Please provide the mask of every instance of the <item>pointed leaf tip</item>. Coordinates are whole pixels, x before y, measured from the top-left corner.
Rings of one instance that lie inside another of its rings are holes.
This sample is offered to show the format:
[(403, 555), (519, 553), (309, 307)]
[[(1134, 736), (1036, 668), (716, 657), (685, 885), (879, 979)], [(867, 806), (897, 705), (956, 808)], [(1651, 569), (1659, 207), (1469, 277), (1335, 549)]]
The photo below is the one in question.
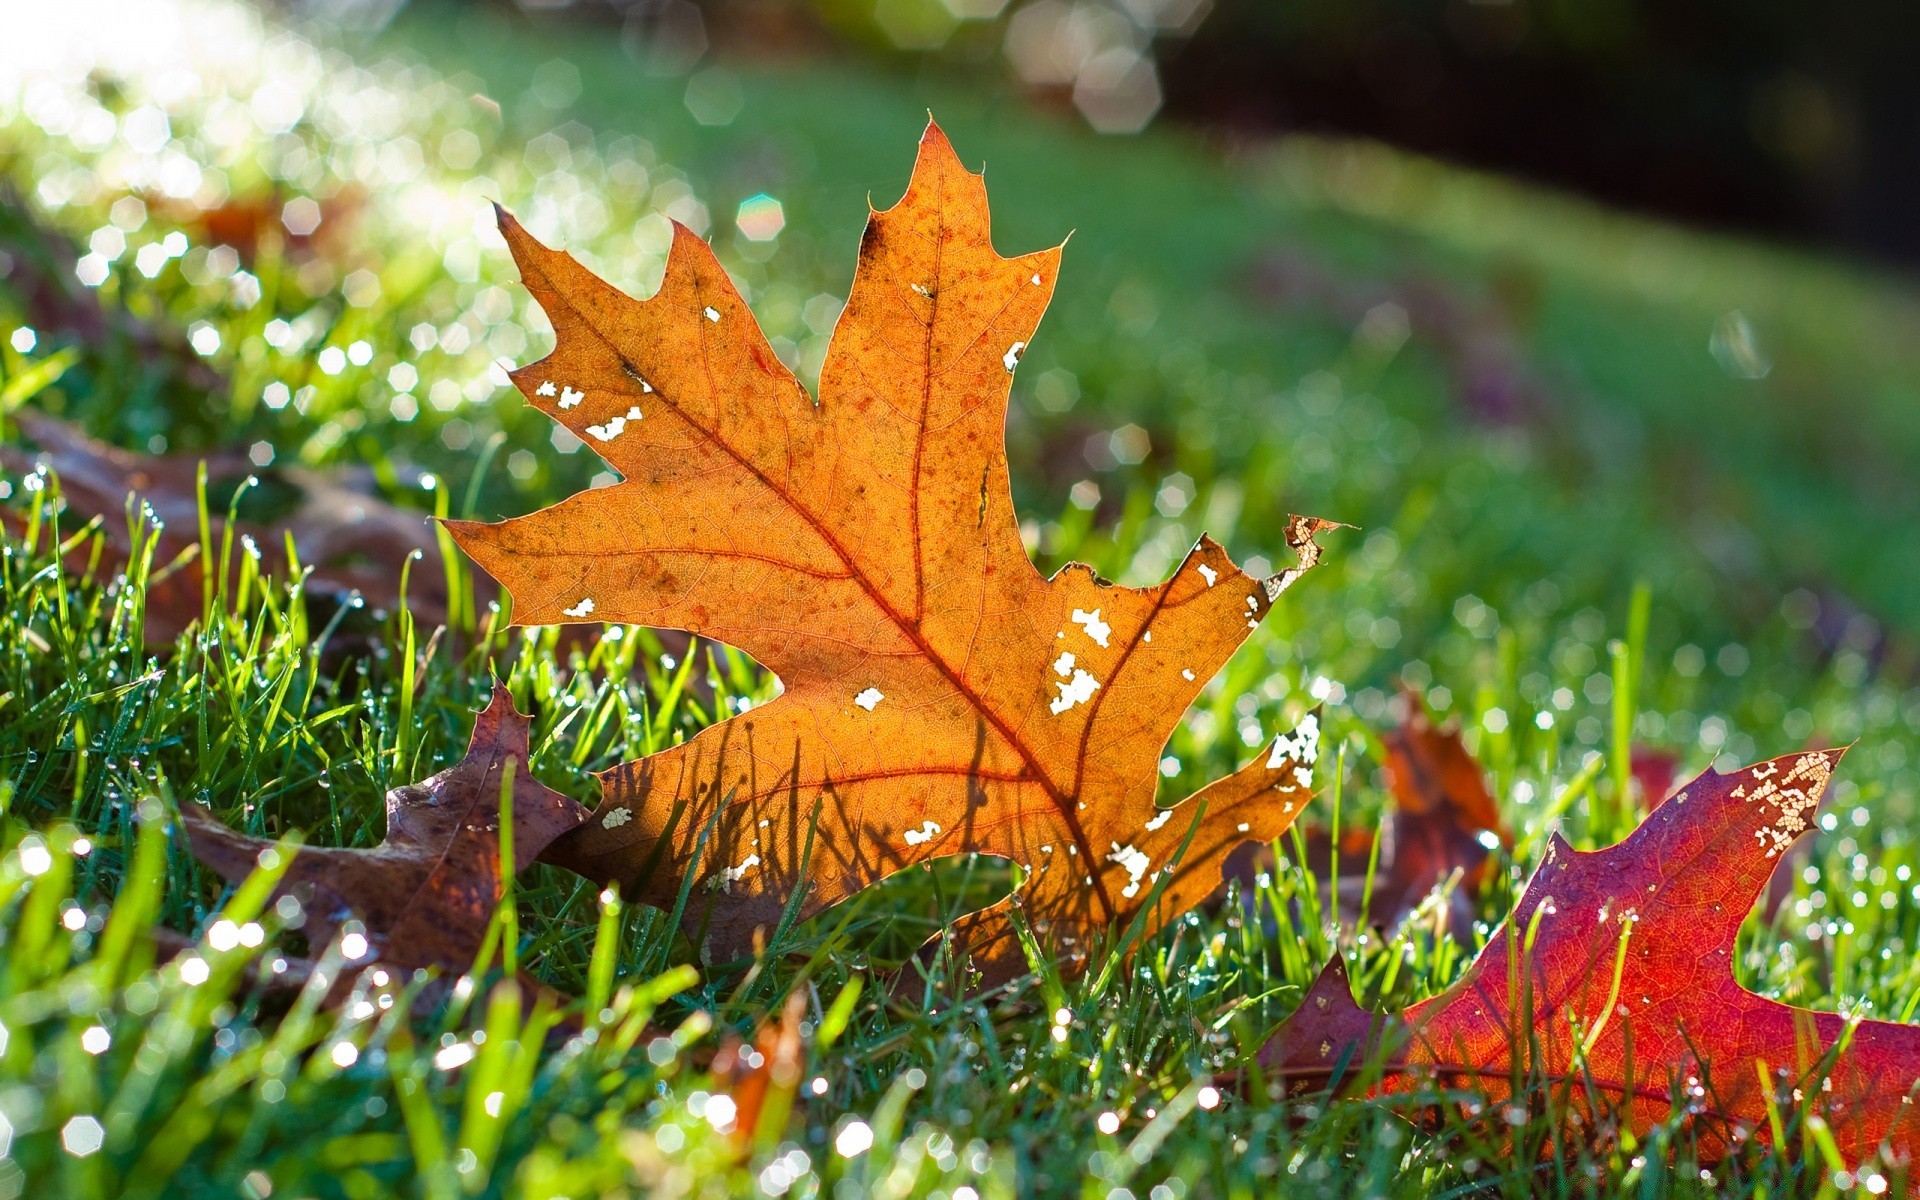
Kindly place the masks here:
[(1258, 1056), (1261, 1065), (1287, 1078), (1289, 1092), (1296, 1094), (1319, 1090), (1334, 1082), (1336, 1074), (1347, 1079), (1377, 1050), (1386, 1019), (1362, 1008), (1353, 998), (1351, 984), (1342, 956), (1337, 950), (1316, 976), (1297, 1009), (1282, 1024)]

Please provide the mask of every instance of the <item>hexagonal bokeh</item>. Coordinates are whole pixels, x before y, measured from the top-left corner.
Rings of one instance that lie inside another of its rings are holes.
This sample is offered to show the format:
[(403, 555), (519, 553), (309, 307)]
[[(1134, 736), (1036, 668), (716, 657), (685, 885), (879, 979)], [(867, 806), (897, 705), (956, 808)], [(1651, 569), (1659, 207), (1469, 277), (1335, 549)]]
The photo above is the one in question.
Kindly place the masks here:
[(1102, 133), (1136, 133), (1145, 128), (1161, 107), (1163, 96), (1154, 62), (1140, 52), (1128, 47), (1116, 46), (1093, 57), (1082, 66), (1075, 81), (1073, 96), (1075, 105), (1093, 128)]
[(959, 18), (946, 0), (876, 0), (874, 8), (875, 21), (884, 35), (897, 47), (904, 50), (933, 50), (943, 46), (959, 24)]
[(736, 216), (736, 224), (742, 235), (752, 241), (765, 242), (776, 238), (785, 225), (786, 220), (783, 206), (779, 200), (763, 192), (746, 199), (739, 206)]
[(91, 1116), (77, 1116), (70, 1119), (62, 1128), (62, 1143), (67, 1152), (77, 1157), (87, 1157), (100, 1150), (104, 1141), (104, 1130), (98, 1120)]
[(1135, 47), (1141, 34), (1126, 14), (1101, 4), (1063, 0), (1041, 0), (1018, 9), (1008, 22), (1003, 49), (1017, 76), (1027, 84), (1037, 86), (1074, 84), (1083, 66), (1104, 51), (1119, 46)]
[(1010, 0), (941, 0), (946, 8), (959, 20), (991, 20), (999, 17), (1006, 8)]

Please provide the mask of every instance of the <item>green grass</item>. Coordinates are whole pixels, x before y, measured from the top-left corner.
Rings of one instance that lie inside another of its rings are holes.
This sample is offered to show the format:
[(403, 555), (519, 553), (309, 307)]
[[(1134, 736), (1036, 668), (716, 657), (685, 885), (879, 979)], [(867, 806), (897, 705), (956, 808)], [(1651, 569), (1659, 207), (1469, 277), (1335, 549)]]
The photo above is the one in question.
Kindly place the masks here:
[[(1299, 141), (1224, 158), (1177, 131), (1105, 142), (935, 67), (914, 78), (861, 64), (729, 66), (743, 106), (725, 127), (693, 122), (679, 81), (645, 78), (605, 40), (550, 26), (509, 31), (423, 10), (345, 59), (233, 27), (193, 49), (203, 85), (170, 105), (172, 137), (239, 200), (323, 198), (322, 239), (310, 248), (273, 235), (243, 264), (218, 255), (191, 210), (150, 203), (96, 297), (145, 327), (215, 330), (204, 355), (149, 357), (127, 333), (40, 327), (29, 350), (0, 345), (0, 405), (37, 405), (137, 449), (257, 445), (278, 465), (367, 466), (388, 497), (426, 512), (504, 515), (585, 487), (598, 468), (487, 372), (493, 357), (530, 362), (546, 336), (483, 225), (494, 197), (636, 292), (659, 275), (663, 209), (704, 223), (780, 348), (809, 375), (848, 279), (865, 202), (893, 199), (929, 105), (969, 159), (986, 159), (1003, 251), (1072, 237), (1060, 296), (1020, 371), (1009, 435), (1018, 500), (1044, 565), (1076, 557), (1123, 581), (1156, 579), (1202, 528), (1245, 556), (1272, 552), (1289, 509), (1353, 521), (1328, 564), (1293, 590), (1175, 733), (1173, 795), (1217, 776), (1315, 702), (1326, 701), (1346, 821), (1370, 822), (1382, 803), (1377, 737), (1398, 679), (1461, 719), (1519, 836), (1479, 907), (1488, 938), (1555, 828), (1583, 848), (1617, 839), (1636, 818), (1619, 766), (1633, 743), (1675, 748), (1689, 771), (1820, 742), (1854, 742), (1791, 901), (1741, 936), (1741, 981), (1790, 1002), (1911, 1019), (1920, 990), (1910, 747), (1920, 723), (1909, 638), (1920, 628), (1914, 296), (1855, 269), (1686, 234), (1374, 149)], [(604, 1194), (977, 1195), (1807, 1195), (1861, 1188), (1886, 1166), (1832, 1163), (1791, 1111), (1790, 1152), (1699, 1165), (1681, 1125), (1611, 1142), (1552, 1139), (1567, 1097), (1536, 1079), (1522, 1126), (1470, 1103), (1280, 1102), (1257, 1080), (1230, 1082), (1336, 949), (1372, 1005), (1406, 1003), (1444, 988), (1473, 952), (1422, 921), (1383, 936), (1336, 925), (1292, 856), (1266, 883), (1071, 981), (1042, 972), (1000, 996), (926, 1008), (889, 997), (891, 972), (926, 933), (1004, 878), (991, 863), (912, 873), (782, 936), (757, 962), (701, 966), (658, 911), (605, 907), (592, 886), (542, 867), (517, 882), (518, 962), (572, 1003), (550, 1012), (481, 970), (449, 1005), (320, 1007), (252, 987), (242, 969), (304, 947), (261, 907), (265, 880), (232, 890), (191, 860), (167, 813), (197, 799), (240, 828), (350, 846), (379, 840), (383, 791), (454, 761), (495, 671), (534, 716), (534, 770), (548, 784), (590, 800), (590, 772), (691, 735), (774, 684), (742, 655), (623, 628), (585, 641), (505, 628), (474, 604), (439, 638), (402, 615), (336, 610), (242, 570), (176, 645), (145, 646), (138, 613), (155, 561), (113, 573), (60, 568), (93, 534), (57, 509), (58, 480), (9, 475), (4, 500), (30, 524), (0, 555), (0, 1118), (0, 1195), (595, 1196)], [(3, 209), (0, 333), (31, 322), (23, 282), (43, 224), (97, 249), (130, 170), (40, 99), (0, 92), (0, 170), (28, 200)], [(793, 1117), (733, 1161), (705, 1064), (725, 1035), (749, 1036), (796, 992), (806, 998), (807, 1064)], [(1463, 406), (1463, 344), (1442, 319), (1465, 313), (1474, 339), (1544, 398), (1510, 422), (1478, 422)], [(1764, 379), (1733, 378), (1707, 349), (1716, 321), (1738, 308), (1773, 366)], [(282, 136), (232, 117), (266, 78), (296, 87), (305, 117)], [(736, 236), (734, 206), (763, 190), (781, 199), (788, 224), (771, 248)], [(154, 922), (197, 938), (207, 975), (153, 962)], [(120, 115), (147, 104), (158, 76), (133, 70), (95, 93)], [(1276, 304), (1254, 283), (1262, 261), (1313, 282)], [(1414, 314), (1405, 344), (1360, 317), (1391, 301)], [(179, 229), (191, 247), (145, 273), (136, 254)], [(835, 1143), (854, 1120), (872, 1129), (872, 1149), (843, 1157)], [(91, 1118), (105, 1145), (81, 1157), (62, 1138)], [(1652, 599), (1643, 633), (1629, 631), (1638, 581)], [(197, 358), (228, 382), (198, 387)]]

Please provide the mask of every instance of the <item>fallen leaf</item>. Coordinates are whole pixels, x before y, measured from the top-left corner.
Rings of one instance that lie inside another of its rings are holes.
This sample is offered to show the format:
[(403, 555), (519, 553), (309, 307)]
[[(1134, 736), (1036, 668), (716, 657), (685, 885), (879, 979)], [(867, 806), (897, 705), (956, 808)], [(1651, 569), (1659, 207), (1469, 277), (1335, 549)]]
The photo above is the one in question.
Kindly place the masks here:
[(1636, 804), (1640, 809), (1648, 809), (1656, 805), (1672, 793), (1679, 772), (1679, 756), (1671, 751), (1634, 745), (1630, 753), (1630, 775), (1638, 789)]
[(1476, 900), (1492, 860), (1489, 842), (1510, 847), (1512, 838), (1501, 818), (1480, 765), (1465, 748), (1456, 722), (1436, 727), (1417, 693), (1405, 692), (1406, 718), (1382, 739), (1386, 750), (1385, 769), (1393, 803), (1382, 823), (1380, 861), (1369, 908), (1389, 928), (1417, 908), (1436, 888), (1459, 873), (1460, 879), (1448, 895), (1448, 922), (1457, 940), (1470, 940)]
[[(580, 824), (588, 816), (586, 808), (537, 782), (529, 772), (529, 719), (516, 711), (505, 686), (496, 683), (490, 705), (478, 715), (467, 755), (456, 765), (423, 781), (398, 787), (387, 794), (387, 833), (372, 849), (298, 846), (275, 893), (300, 898), (306, 914), (302, 931), (316, 949), (331, 943), (349, 918), (361, 922), (369, 947), (357, 962), (461, 972), (473, 964), (504, 890), (500, 867), (500, 817), (503, 772), (510, 771), (514, 871), (524, 870), (554, 838)], [(234, 832), (198, 805), (181, 806), (193, 855), (231, 882), (244, 881), (267, 849), (286, 850), (279, 842)]]
[[(780, 362), (708, 245), (677, 224), (661, 288), (647, 301), (633, 301), (501, 213), (501, 227), (527, 286), (555, 327), (554, 353), (512, 376), (525, 395), (619, 470), (625, 481), (500, 524), (448, 523), (460, 545), (513, 594), (515, 623), (622, 622), (682, 629), (741, 648), (781, 678), (785, 693), (678, 746), (607, 771), (595, 819), (553, 846), (548, 859), (667, 907), (690, 875), (698, 889), (686, 926), (714, 960), (738, 958), (789, 909), (806, 917), (915, 862), (973, 852), (1009, 857), (1029, 874), (1015, 898), (1049, 946), (1069, 953), (1139, 907), (1187, 835), (1194, 807), (1156, 808), (1159, 754), (1182, 713), (1288, 586), (1320, 556), (1312, 537), (1331, 523), (1295, 517), (1288, 536), (1301, 564), (1264, 580), (1246, 575), (1204, 536), (1169, 581), (1154, 588), (1115, 587), (1078, 564), (1043, 579), (1024, 551), (1011, 498), (1003, 437), (1011, 378), (1055, 286), (1060, 249), (1003, 259), (991, 246), (983, 179), (963, 168), (939, 128), (929, 125), (906, 197), (868, 220), (851, 295), (828, 348), (818, 404)], [(1159, 911), (1177, 914), (1216, 889), (1220, 856), (1240, 841), (1270, 839), (1289, 824), (1310, 790), (1315, 738), (1305, 731), (1206, 791), (1207, 816)], [(957, 931), (991, 980), (1025, 969), (1003, 903)]]
[[(1849, 1162), (1858, 1162), (1887, 1139), (1902, 1158), (1920, 1144), (1920, 1120), (1910, 1099), (1920, 1079), (1920, 1026), (1862, 1020), (1790, 1006), (1749, 992), (1734, 980), (1736, 934), (1787, 848), (1806, 830), (1842, 751), (1794, 754), (1724, 775), (1709, 770), (1662, 803), (1622, 843), (1594, 852), (1577, 852), (1556, 835), (1511, 916), (1451, 989), (1390, 1019), (1365, 1013), (1355, 1004), (1337, 956), (1259, 1056), (1297, 1092), (1323, 1087), (1338, 1064), (1354, 1068), (1372, 1054), (1386, 1056), (1380, 1093), (1406, 1093), (1431, 1083), (1480, 1089), (1499, 1103), (1531, 1040), (1534, 1068), (1551, 1080), (1579, 1080), (1571, 1095), (1581, 1104), (1586, 1082), (1616, 1105), (1624, 1122), (1640, 1133), (1670, 1115), (1672, 1088), (1688, 1096), (1704, 1153), (1717, 1156), (1747, 1137), (1770, 1138), (1762, 1069), (1782, 1091), (1805, 1090)], [(1845, 1038), (1824, 1083), (1811, 1072)]]
[(807, 993), (797, 990), (790, 995), (779, 1017), (761, 1024), (751, 1045), (734, 1037), (721, 1047), (710, 1070), (735, 1103), (734, 1120), (728, 1135), (738, 1154), (744, 1158), (756, 1148), (767, 1149), (785, 1132), (805, 1061), (802, 1032)]
[(156, 193), (143, 196), (149, 212), (164, 221), (190, 231), (195, 245), (225, 245), (234, 249), (249, 266), (256, 262), (264, 245), (297, 261), (318, 257), (341, 260), (357, 250), (353, 232), (367, 205), (366, 193), (350, 187), (323, 198), (312, 198), (315, 224), (309, 231), (296, 233), (287, 227), (287, 195), (271, 187), (232, 196), (209, 208)]
[[(1631, 775), (1638, 792), (1635, 801), (1637, 808), (1643, 811), (1668, 797), (1675, 790), (1680, 764), (1679, 756), (1673, 751), (1635, 745), (1630, 756)], [(1817, 838), (1816, 834), (1796, 841), (1783, 855), (1769, 879), (1758, 910), (1762, 921), (1770, 924), (1785, 904), (1794, 897), (1796, 877), (1811, 860)]]
[[(207, 469), (211, 542), (217, 550), (227, 531), (226, 499), (251, 476), (256, 482), (232, 527), (235, 561), (228, 574), (237, 577), (237, 556), (257, 550), (263, 571), (285, 575), (285, 539), (292, 534), (302, 565), (313, 568), (304, 588), (308, 598), (336, 608), (357, 595), (368, 606), (392, 610), (400, 603), (400, 565), (417, 552), (424, 560), (409, 573), (407, 601), (417, 621), (431, 627), (448, 617), (446, 581), (431, 520), (426, 514), (401, 509), (324, 473), (297, 467), (260, 469), (239, 453), (147, 455), (100, 443), (64, 421), (25, 409), (10, 416), (38, 449), (0, 443), (0, 466), (21, 473), (43, 465), (56, 474), (68, 506), (69, 533), (86, 520), (101, 518), (108, 570), (125, 570), (131, 550), (126, 524), (127, 497), (136, 495), (162, 527), (154, 552), (155, 582), (145, 593), (146, 637), (151, 644), (166, 644), (202, 616), (203, 588), (197, 479), (203, 460)], [(69, 566), (84, 570), (91, 552), (85, 545), (76, 548)], [(487, 602), (489, 589), (482, 580), (478, 603)]]
[[(373, 495), (371, 473), (355, 477), (291, 467), (258, 468), (238, 451), (157, 456), (119, 449), (87, 437), (73, 425), (29, 409), (8, 414), (41, 450), (32, 451), (10, 440), (0, 442), (0, 467), (20, 473), (44, 463), (59, 474), (74, 523), (103, 518), (103, 566), (111, 572), (125, 569), (130, 548), (125, 522), (127, 496), (137, 494), (167, 526), (156, 547), (156, 575), (144, 596), (147, 641), (155, 646), (169, 643), (202, 613), (202, 565), (198, 558), (196, 475), (204, 456), (208, 470), (215, 546), (225, 532), (226, 499), (251, 475), (261, 482), (242, 506), (268, 513), (235, 522), (235, 541), (250, 537), (269, 572), (285, 568), (285, 534), (293, 533), (303, 565), (315, 568), (306, 585), (308, 602), (325, 606), (314, 625), (323, 625), (356, 593), (372, 607), (392, 609), (399, 601), (397, 564), (418, 550), (436, 567), (412, 572), (408, 599), (417, 619), (430, 626), (446, 620), (448, 605), (444, 573), (437, 569), (438, 545), (427, 515), (396, 508)], [(0, 184), (0, 259), (14, 263), (7, 282), (42, 338), (85, 344), (92, 369), (117, 370), (157, 395), (178, 394), (177, 405), (202, 410), (230, 390), (228, 382), (192, 349), (184, 332), (160, 317), (135, 315), (127, 306), (103, 306), (97, 291), (76, 282), (77, 251), (69, 240), (37, 219), (17, 191)], [(85, 571), (93, 549), (83, 544), (69, 557), (69, 567)], [(0, 525), (17, 533), (24, 525), (14, 512), (0, 508)], [(477, 600), (483, 606), (492, 598), (484, 582)]]

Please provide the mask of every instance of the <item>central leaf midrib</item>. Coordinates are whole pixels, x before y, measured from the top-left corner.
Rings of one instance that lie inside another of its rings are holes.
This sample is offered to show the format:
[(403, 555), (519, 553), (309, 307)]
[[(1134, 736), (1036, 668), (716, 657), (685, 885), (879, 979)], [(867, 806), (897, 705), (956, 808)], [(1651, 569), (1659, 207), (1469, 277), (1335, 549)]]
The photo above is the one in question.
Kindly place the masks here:
[(943, 291), (942, 267), (944, 250), (944, 178), (939, 176), (937, 184), (941, 190), (935, 207), (936, 223), (932, 287), (929, 296), (929, 309), (922, 349), (923, 360), (919, 419), (915, 427), (911, 485), (909, 489), (911, 542), (914, 568), (914, 620), (917, 625), (925, 617), (924, 557), (921, 544), (920, 499), (921, 474), (932, 398), (934, 329), (938, 321), (940, 301)]

